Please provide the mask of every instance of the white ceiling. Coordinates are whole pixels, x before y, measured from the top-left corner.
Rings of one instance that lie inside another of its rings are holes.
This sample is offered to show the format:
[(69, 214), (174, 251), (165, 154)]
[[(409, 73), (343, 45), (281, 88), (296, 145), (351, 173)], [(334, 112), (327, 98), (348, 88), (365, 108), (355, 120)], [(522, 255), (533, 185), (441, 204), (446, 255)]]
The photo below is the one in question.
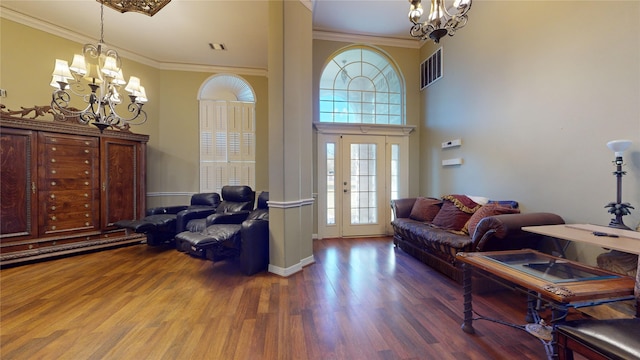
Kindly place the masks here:
[[(117, 49), (124, 56), (163, 69), (245, 68), (246, 72), (267, 70), (268, 0), (173, 0), (152, 17), (132, 12), (122, 14), (109, 8), (104, 7), (104, 39), (106, 44)], [(313, 9), (313, 29), (315, 38), (329, 38), (418, 48), (419, 42), (408, 35), (410, 23), (407, 17), (409, 2), (405, 0), (324, 0), (302, 0), (303, 4)], [(100, 39), (100, 4), (94, 0), (1, 0), (0, 5), (0, 16), (82, 43), (95, 42)], [(223, 43), (228, 50), (222, 51), (212, 51), (208, 43)]]

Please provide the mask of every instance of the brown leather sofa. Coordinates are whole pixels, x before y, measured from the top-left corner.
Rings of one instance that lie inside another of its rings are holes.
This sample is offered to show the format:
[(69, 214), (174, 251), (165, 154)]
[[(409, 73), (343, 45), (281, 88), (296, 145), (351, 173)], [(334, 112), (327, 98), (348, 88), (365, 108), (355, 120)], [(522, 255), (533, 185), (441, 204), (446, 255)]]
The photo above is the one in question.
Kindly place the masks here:
[[(489, 216), (481, 217), (475, 216), (477, 222), (471, 229), (467, 228), (473, 220), (472, 216), (478, 211), (477, 215), (481, 215), (480, 210), (483, 206), (461, 195), (453, 195), (440, 198), (410, 198), (398, 199), (391, 202), (394, 218), (391, 224), (394, 230), (394, 245), (428, 265), (458, 282), (462, 284), (462, 274), (461, 265), (456, 262), (455, 255), (460, 252), (511, 250), (525, 248), (540, 249), (542, 236), (520, 230), (526, 226), (563, 224), (564, 220), (556, 214), (543, 212), (531, 213), (519, 213), (517, 201), (491, 201), (489, 206), (481, 211)], [(415, 216), (417, 201), (430, 202), (430, 214), (425, 217)], [(459, 199), (468, 204), (460, 206), (467, 214), (453, 213), (451, 209), (457, 206), (449, 204), (455, 202), (460, 203)], [(446, 217), (460, 215), (458, 227), (464, 226), (460, 229), (452, 229), (452, 221)], [(484, 210), (490, 208), (494, 209), (491, 213)]]

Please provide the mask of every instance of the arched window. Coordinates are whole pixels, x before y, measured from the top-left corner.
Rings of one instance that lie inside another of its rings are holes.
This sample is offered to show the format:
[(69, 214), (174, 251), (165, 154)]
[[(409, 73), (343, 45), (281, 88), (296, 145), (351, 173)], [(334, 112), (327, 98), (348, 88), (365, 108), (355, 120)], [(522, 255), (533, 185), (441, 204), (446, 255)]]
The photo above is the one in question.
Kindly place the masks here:
[(254, 91), (246, 81), (238, 76), (230, 74), (221, 74), (212, 76), (204, 82), (199, 91), (200, 115), (200, 192), (220, 192), (222, 187), (226, 185), (247, 185), (255, 189), (255, 98)]
[(374, 48), (358, 45), (345, 48), (333, 56), (325, 66), (320, 78), (319, 101), (319, 121), (325, 123), (354, 123), (404, 125), (404, 82), (392, 61), (386, 54)]

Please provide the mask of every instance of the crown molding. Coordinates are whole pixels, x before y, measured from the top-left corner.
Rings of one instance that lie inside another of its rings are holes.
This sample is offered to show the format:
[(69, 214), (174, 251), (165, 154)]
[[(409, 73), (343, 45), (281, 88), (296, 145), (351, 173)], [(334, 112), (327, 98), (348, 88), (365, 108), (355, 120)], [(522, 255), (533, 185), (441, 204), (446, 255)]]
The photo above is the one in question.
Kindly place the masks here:
[(384, 37), (380, 37), (364, 35), (339, 33), (320, 30), (313, 30), (313, 40), (321, 40), (336, 41), (352, 43), (363, 43), (382, 46), (389, 46), (407, 48), (413, 48), (417, 49), (421, 48), (425, 41), (417, 40), (403, 39)]
[[(160, 70), (168, 70), (198, 72), (227, 73), (232, 73), (240, 75), (257, 76), (268, 76), (268, 69), (254, 68), (228, 67), (197, 64), (189, 64), (160, 62), (140, 55), (108, 44), (110, 48), (114, 49), (123, 57)], [(90, 43), (95, 43), (96, 39), (92, 38), (64, 28), (26, 15), (6, 8), (1, 8), (0, 17), (7, 19), (38, 30), (81, 44)]]

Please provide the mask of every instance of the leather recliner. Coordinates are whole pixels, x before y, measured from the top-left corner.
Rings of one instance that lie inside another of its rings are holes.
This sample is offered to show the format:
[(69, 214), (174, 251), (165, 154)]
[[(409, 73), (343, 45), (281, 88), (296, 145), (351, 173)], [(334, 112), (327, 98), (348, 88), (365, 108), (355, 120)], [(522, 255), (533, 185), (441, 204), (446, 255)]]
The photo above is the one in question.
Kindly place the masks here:
[(203, 218), (215, 212), (221, 201), (219, 193), (201, 193), (192, 195), (189, 205), (183, 205), (160, 207), (156, 207), (147, 209), (145, 218), (138, 220), (121, 220), (116, 222), (115, 225), (121, 228), (138, 233), (144, 233), (147, 237), (147, 244), (151, 246), (156, 246), (171, 243), (177, 233), (184, 231), (188, 222), (195, 219)]
[(231, 216), (218, 216), (215, 224), (210, 225), (200, 232), (194, 232), (186, 231), (176, 235), (176, 242), (181, 244), (181, 249), (193, 256), (216, 261), (231, 258), (239, 258), (240, 268), (244, 274), (251, 275), (267, 269), (269, 260), (268, 192), (262, 192), (258, 198), (256, 209), (250, 212), (242, 212), (236, 213)]
[[(249, 186), (243, 185), (236, 186), (232, 185), (228, 185), (221, 188), (222, 198), (222, 202), (217, 206), (216, 211), (205, 218), (201, 218), (189, 221), (184, 229), (193, 232), (198, 232), (202, 231), (209, 226), (219, 222), (222, 217), (226, 218), (238, 216), (240, 218), (245, 217), (254, 208), (255, 198), (255, 193)], [(224, 221), (229, 222), (229, 220)], [(241, 219), (238, 223), (242, 221)]]

